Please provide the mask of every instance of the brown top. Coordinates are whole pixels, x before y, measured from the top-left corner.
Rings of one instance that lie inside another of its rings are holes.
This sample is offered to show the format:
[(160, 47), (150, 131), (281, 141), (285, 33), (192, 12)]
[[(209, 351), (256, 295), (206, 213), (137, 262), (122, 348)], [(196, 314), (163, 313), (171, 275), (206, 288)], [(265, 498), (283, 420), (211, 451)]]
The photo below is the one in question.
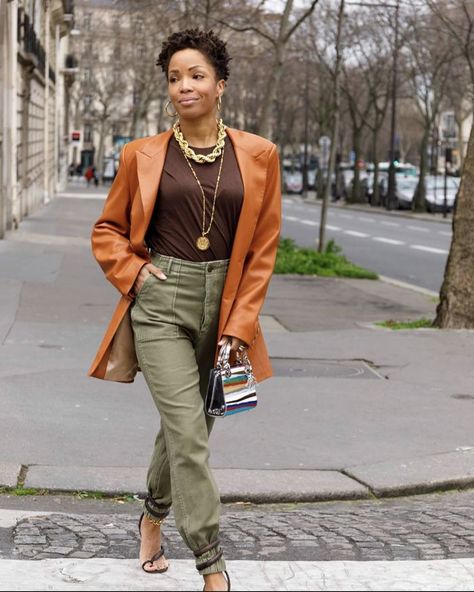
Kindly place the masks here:
[[(203, 203), (201, 190), (173, 134), (169, 142), (162, 175), (152, 217), (145, 238), (147, 246), (154, 252), (192, 261), (207, 261), (230, 258), (232, 248), (243, 199), (243, 184), (239, 168), (229, 136), (225, 137), (224, 158), (216, 201), (213, 223), (207, 237), (210, 241), (210, 247), (204, 251), (197, 249), (196, 240), (202, 233)], [(212, 163), (198, 163), (190, 159), (191, 164), (204, 190), (206, 201), (205, 231), (210, 223), (214, 193), (222, 154)], [(191, 146), (196, 153), (207, 154), (211, 153), (214, 147), (200, 148)]]

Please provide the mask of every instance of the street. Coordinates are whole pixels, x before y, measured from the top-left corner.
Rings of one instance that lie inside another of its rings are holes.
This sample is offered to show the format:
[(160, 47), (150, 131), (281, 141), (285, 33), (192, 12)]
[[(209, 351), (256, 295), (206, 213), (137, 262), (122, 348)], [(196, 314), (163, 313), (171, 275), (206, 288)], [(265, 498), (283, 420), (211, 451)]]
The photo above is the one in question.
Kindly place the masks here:
[[(441, 222), (438, 218), (430, 221), (393, 214), (384, 214), (382, 209), (378, 208), (374, 213), (346, 210), (339, 206), (331, 205), (328, 212), (326, 240), (333, 239), (342, 247), (344, 253), (352, 262), (389, 277), (437, 292), (441, 285), (452, 234), (450, 224)], [(282, 235), (293, 239), (301, 246), (314, 246), (319, 232), (320, 203), (306, 203), (299, 197), (288, 195), (283, 197), (283, 224)]]

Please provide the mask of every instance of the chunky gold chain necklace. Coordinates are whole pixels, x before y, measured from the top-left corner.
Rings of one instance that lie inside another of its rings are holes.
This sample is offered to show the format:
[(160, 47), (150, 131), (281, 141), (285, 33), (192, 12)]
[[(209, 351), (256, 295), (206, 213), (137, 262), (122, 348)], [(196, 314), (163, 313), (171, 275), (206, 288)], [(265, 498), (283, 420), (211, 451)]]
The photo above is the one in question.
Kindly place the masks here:
[(206, 235), (209, 233), (213, 222), (216, 200), (224, 156), (224, 150), (225, 146), (223, 144), (222, 149), (222, 154), (219, 169), (217, 180), (214, 192), (213, 203), (210, 222), (206, 231), (205, 228), (205, 219), (206, 203), (205, 194), (201, 184), (188, 158), (186, 153), (184, 153), (185, 158), (200, 188), (202, 194), (203, 204), (202, 234), (196, 240), (196, 246), (201, 250), (207, 250), (210, 246), (210, 242)]
[(185, 156), (199, 163), (213, 163), (223, 150), (226, 135), (225, 126), (222, 119), (218, 119), (217, 124), (218, 131), (216, 147), (209, 155), (197, 154), (190, 148), (188, 143), (184, 137), (180, 127), (179, 120), (176, 121), (173, 125), (174, 136)]

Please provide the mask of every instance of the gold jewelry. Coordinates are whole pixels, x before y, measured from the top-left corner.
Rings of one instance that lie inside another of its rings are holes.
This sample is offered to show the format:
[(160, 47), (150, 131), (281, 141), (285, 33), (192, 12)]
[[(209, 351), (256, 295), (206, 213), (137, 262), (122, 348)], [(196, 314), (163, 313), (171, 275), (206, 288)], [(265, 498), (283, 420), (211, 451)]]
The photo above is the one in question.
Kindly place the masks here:
[(152, 518), (147, 515), (147, 519), (154, 524), (154, 525), (159, 526), (164, 522), (165, 518), (160, 519), (156, 519)]
[(173, 130), (175, 138), (184, 154), (189, 158), (199, 163), (207, 163), (214, 162), (223, 150), (226, 135), (226, 127), (220, 118), (217, 122), (218, 134), (216, 146), (212, 152), (208, 155), (200, 154), (196, 154), (189, 146), (181, 131), (179, 120), (176, 121), (173, 125)]
[(221, 97), (219, 94), (217, 102), (217, 110), (220, 111), (221, 111), (222, 107), (222, 104)]
[(168, 101), (165, 106), (164, 110), (168, 116), (173, 118), (177, 116), (178, 114), (176, 111), (175, 114), (170, 114), (168, 110), (168, 106), (171, 104), (171, 100), (168, 100)]
[(203, 210), (202, 231), (201, 235), (196, 240), (196, 244), (197, 248), (204, 251), (210, 247), (210, 242), (206, 235), (209, 233), (213, 222), (215, 207), (217, 192), (220, 179), (224, 155), (224, 150), (225, 146), (223, 146), (221, 160), (216, 184), (214, 192), (213, 203), (210, 222), (207, 230), (205, 230), (205, 219), (206, 201), (204, 192), (201, 184), (186, 154), (184, 154), (186, 160), (191, 170), (199, 185), (202, 194), (203, 202)]

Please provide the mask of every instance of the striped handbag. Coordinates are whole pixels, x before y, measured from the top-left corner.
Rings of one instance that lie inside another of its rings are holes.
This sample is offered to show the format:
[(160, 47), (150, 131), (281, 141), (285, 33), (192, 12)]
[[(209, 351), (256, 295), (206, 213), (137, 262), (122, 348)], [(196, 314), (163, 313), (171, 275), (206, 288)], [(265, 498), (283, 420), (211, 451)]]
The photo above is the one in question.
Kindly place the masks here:
[(205, 410), (208, 416), (221, 417), (252, 409), (257, 406), (256, 380), (253, 375), (252, 367), (245, 350), (236, 352), (237, 363), (233, 366), (228, 362), (232, 345), (228, 342), (220, 348), (216, 367), (211, 369), (205, 403)]

